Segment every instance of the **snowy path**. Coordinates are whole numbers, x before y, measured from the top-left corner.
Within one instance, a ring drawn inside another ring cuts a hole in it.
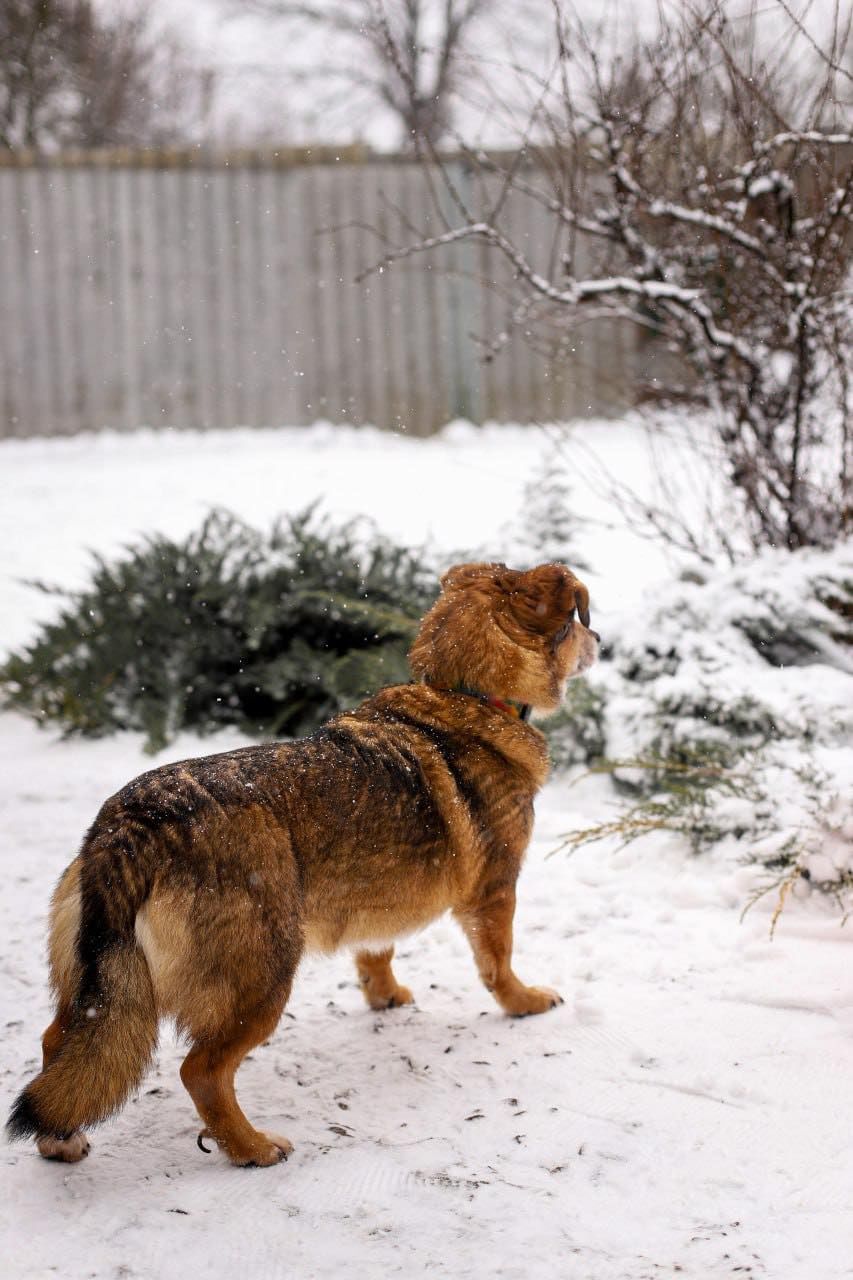
[[[767,909],[737,922],[744,886],[733,876],[651,843],[617,854],[593,848],[571,857],[545,857],[565,828],[600,801],[553,782],[541,799],[536,837],[522,881],[516,949],[521,976],[559,986],[568,1002],[553,1014],[520,1022],[503,1018],[479,986],[461,933],[444,921],[402,947],[399,971],[416,992],[418,1007],[376,1015],[364,1008],[346,956],[305,962],[287,1018],[240,1072],[241,1099],[253,1120],[288,1134],[297,1146],[288,1164],[269,1171],[239,1171],[194,1146],[197,1123],[176,1074],[180,1053],[166,1030],[156,1070],[120,1118],[96,1132],[91,1159],[73,1169],[48,1165],[26,1146],[2,1149],[4,1253],[15,1277],[290,1276],[311,1277],[442,1274],[460,1277],[565,1275],[593,1279],[746,1275],[822,1280],[853,1274],[853,1148],[850,1141],[849,1094],[853,1068],[853,978],[850,935],[830,916],[787,914],[770,944]],[[132,738],[64,745],[9,714],[0,718],[0,766],[8,801],[4,823],[7,888],[2,897],[3,985],[7,997],[1,1073],[7,1098],[36,1063],[37,1037],[48,1019],[42,951],[44,913],[52,883],[105,793],[150,763]],[[184,738],[169,755],[214,749]]]

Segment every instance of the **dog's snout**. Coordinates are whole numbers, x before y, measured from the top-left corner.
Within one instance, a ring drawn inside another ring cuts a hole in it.
[[[589,628],[590,635],[594,638],[597,643],[601,644],[601,638],[599,633]]]

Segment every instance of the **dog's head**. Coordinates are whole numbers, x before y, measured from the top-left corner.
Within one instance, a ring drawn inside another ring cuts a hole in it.
[[[443,689],[464,686],[483,693],[528,704],[540,711],[553,711],[560,705],[568,679],[588,669],[596,661],[599,637],[590,628],[588,589],[562,564],[545,564],[527,571],[510,570],[504,564],[478,563],[454,566],[441,577],[442,594],[424,618],[409,656],[414,675]]]

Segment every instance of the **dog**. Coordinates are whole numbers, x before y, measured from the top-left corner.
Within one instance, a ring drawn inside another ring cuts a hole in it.
[[[498,563],[456,565],[443,576],[439,598],[423,619],[409,655],[415,682],[386,688],[302,741],[270,743],[163,766],[143,774],[106,801],[53,894],[48,957],[57,1014],[43,1036],[43,1070],[16,1099],[7,1127],[11,1138],[34,1136],[42,1156],[74,1163],[90,1150],[84,1130],[115,1112],[140,1083],[156,1048],[159,1019],[171,1016],[191,1044],[180,1073],[204,1126],[197,1140],[212,1139],[235,1165],[271,1166],[293,1150],[287,1138],[255,1130],[237,1104],[233,1077],[243,1057],[272,1034],[282,1015],[303,950],[352,949],[363,994],[372,1010],[404,1005],[414,999],[392,972],[393,942],[451,910],[467,936],[483,983],[509,1016],[541,1014],[562,1001],[553,989],[522,984],[511,968],[515,884],[532,830],[533,799],[549,772],[545,738],[527,719],[531,708],[546,713],[560,705],[566,682],[596,661],[599,637],[589,627],[589,592],[567,567],[554,563],[519,572]]]

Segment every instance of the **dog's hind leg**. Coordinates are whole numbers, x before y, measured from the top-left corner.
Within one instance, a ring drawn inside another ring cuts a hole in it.
[[[513,1016],[523,1016],[542,1013],[562,1003],[562,997],[550,988],[525,986],[512,971],[512,926],[515,908],[515,885],[494,891],[481,901],[454,911],[470,943],[481,978],[486,987],[494,996],[505,1012]]]
[[[234,1076],[244,1057],[273,1032],[281,1016],[287,996],[285,992],[278,1000],[242,1017],[239,1024],[197,1040],[181,1067],[181,1077],[205,1126],[199,1142],[206,1136],[214,1139],[235,1165],[270,1166],[286,1158],[293,1148],[286,1138],[256,1130],[242,1112],[236,1098]]]
[[[410,990],[397,982],[391,966],[394,950],[393,946],[377,952],[361,950],[354,956],[359,979],[366,1001],[373,1010],[380,1010],[413,1003],[414,998]]]
[[[69,1023],[69,1019],[60,1013],[46,1029],[42,1037],[42,1069],[46,1070],[61,1049]]]

